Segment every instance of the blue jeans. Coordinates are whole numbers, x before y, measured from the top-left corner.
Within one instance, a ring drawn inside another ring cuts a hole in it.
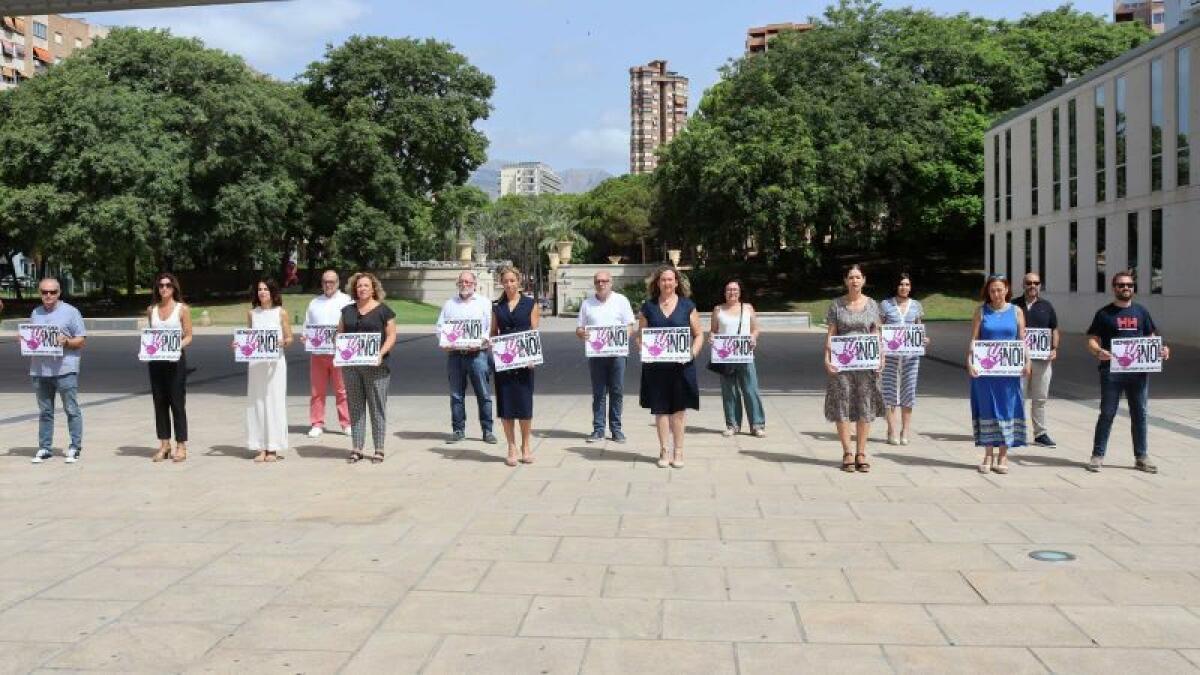
[[[60,395],[67,420],[71,448],[82,451],[82,437],[83,425],[81,411],[77,401],[78,377],[76,373],[52,377],[42,377],[34,376],[32,380],[39,411],[39,421],[38,434],[39,450],[50,451],[53,443],[55,407],[55,394]]]
[[[726,427],[741,428],[743,416],[742,409],[744,405],[751,429],[765,427],[765,417],[759,393],[755,363],[731,364],[731,374],[723,374],[720,378]]]
[[[465,400],[466,385],[469,380],[477,400],[481,428],[485,435],[491,433],[493,428],[492,403],[490,388],[490,366],[487,352],[481,351],[473,353],[457,352],[448,354],[448,373],[450,389],[452,428],[454,432],[465,432],[466,419]]]
[[[1118,411],[1121,393],[1126,396],[1131,420],[1131,433],[1135,458],[1144,458],[1148,455],[1147,438],[1148,386],[1150,377],[1145,373],[1125,373],[1113,374],[1103,370],[1100,374],[1101,391],[1100,414],[1095,427],[1092,456],[1104,458],[1113,421]]]
[[[623,391],[626,357],[594,357],[588,359],[592,391],[593,432],[602,435],[605,429],[605,410],[606,394],[608,401],[608,427],[614,433],[622,430]]]

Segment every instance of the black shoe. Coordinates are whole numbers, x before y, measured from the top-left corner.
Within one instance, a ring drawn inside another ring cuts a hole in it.
[[[483,434],[482,440],[486,443],[491,444],[497,444],[497,437],[491,432],[487,432]]]
[[[617,443],[622,444],[626,443],[626,437],[621,430],[614,430],[612,433],[612,440]]]
[[[1049,448],[1055,448],[1057,447],[1053,440],[1047,434],[1043,433],[1034,439],[1034,443],[1039,446]]]
[[[587,437],[586,442],[589,443],[603,442],[605,438],[602,431],[594,431],[591,435]]]

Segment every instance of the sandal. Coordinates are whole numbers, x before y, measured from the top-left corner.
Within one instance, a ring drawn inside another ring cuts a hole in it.
[[[866,460],[865,462],[866,457],[864,453],[859,453],[855,455],[855,467],[858,472],[866,473],[870,471],[871,466]],[[857,461],[861,457],[864,461]]]
[[[533,454],[529,452],[522,451],[522,455],[519,461],[524,464],[532,464],[535,460]]]
[[[673,454],[673,458],[670,464],[671,467],[677,469],[682,469],[684,466],[683,455],[683,451],[676,448]]]
[[[505,464],[510,467],[515,467],[518,463],[518,458],[516,448],[510,446],[508,454],[505,460]]]
[[[175,451],[172,455],[172,461],[175,463],[180,463],[186,461],[187,457],[187,449],[185,445],[177,444]]]
[[[153,462],[161,462],[166,460],[170,452],[170,448],[169,445],[164,447],[160,447],[158,451],[151,458]]]
[[[277,452],[272,451],[266,453],[266,457],[263,461],[271,463],[282,461],[285,458]]]
[[[347,460],[348,464],[353,464],[364,459],[364,455],[358,451],[352,451],[349,456]]]
[[[981,474],[987,474],[991,469],[992,457],[989,456],[984,458],[983,462],[979,463],[978,470]]]
[[[991,470],[992,472],[1000,474],[1008,474],[1008,468],[1007,463],[1001,464],[997,463],[992,465]]]
[[[381,450],[376,450],[373,455],[369,458],[372,464],[378,464],[383,462],[385,458],[385,453]]]
[[[265,450],[259,452],[257,456],[255,456],[253,461],[257,463],[262,463],[266,461],[267,454]]]
[[[667,450],[664,448],[660,448],[660,455],[657,461],[657,466],[660,468],[667,468],[670,463],[667,457]]]
[[[853,460],[854,454],[846,451],[843,455],[842,467],[842,471],[847,472],[854,472],[856,467],[855,463]],[[847,458],[850,458],[848,462]]]

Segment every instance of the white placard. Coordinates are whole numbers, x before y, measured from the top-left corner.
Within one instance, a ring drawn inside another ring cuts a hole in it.
[[[710,361],[717,364],[727,364],[750,363],[754,362],[754,346],[750,335],[727,335],[713,334],[712,339]]]
[[[333,364],[336,367],[359,366],[375,366],[381,363],[382,334],[375,332],[371,333],[346,333],[336,335]]]
[[[881,326],[884,355],[911,356],[923,356],[925,352],[925,341],[926,333],[924,324],[890,324]]]
[[[589,326],[585,328],[587,335],[585,342],[585,356],[589,358],[623,356],[629,356],[629,334],[627,325],[610,325],[608,326]]]
[[[1156,373],[1162,371],[1162,339],[1158,336],[1151,337],[1115,338],[1111,341],[1110,352],[1113,358],[1110,362],[1110,373]]]
[[[234,340],[236,344],[235,351],[235,362],[254,362],[278,360],[282,354],[282,335],[280,329],[235,329]]]
[[[139,360],[144,362],[159,361],[176,362],[180,360],[182,352],[182,329],[162,329],[148,328],[142,330],[138,356]]]
[[[837,371],[878,370],[881,364],[882,356],[880,338],[874,334],[863,334],[861,335],[836,335],[830,337],[830,352],[832,364]]]
[[[671,327],[669,328],[643,328],[641,332],[641,341],[640,358],[645,363],[656,363],[660,362],[675,363],[685,363],[692,360],[692,336],[690,327]]]
[[[491,338],[491,348],[496,372],[503,372],[543,364],[543,350],[539,331],[533,330],[520,332],[500,335]]]
[[[1017,377],[1022,376],[1025,365],[1026,352],[1024,343],[1020,340],[977,340],[972,342],[972,364],[978,369],[980,376]]]
[[[59,337],[63,334],[59,326],[47,324],[19,324],[18,331],[21,352],[22,356],[63,357],[63,348],[58,342]]]
[[[306,324],[304,328],[305,342],[305,351],[313,354],[324,355],[333,354],[335,349],[335,338],[337,325]]]
[[[1046,328],[1027,328],[1026,329],[1025,343],[1029,351],[1029,358],[1032,360],[1049,360],[1052,347],[1052,329]]]
[[[482,319],[450,319],[441,324],[438,330],[439,346],[443,348],[458,349],[478,349],[482,347],[485,338]]]

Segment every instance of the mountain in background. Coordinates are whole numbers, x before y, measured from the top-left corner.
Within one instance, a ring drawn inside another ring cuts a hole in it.
[[[599,169],[568,169],[557,173],[562,180],[564,193],[581,193],[589,191],[601,182],[613,176],[609,172]],[[508,164],[515,163],[508,160],[490,160],[477,169],[469,178],[466,184],[475,186],[487,193],[492,200],[499,198],[499,178],[502,167]]]

